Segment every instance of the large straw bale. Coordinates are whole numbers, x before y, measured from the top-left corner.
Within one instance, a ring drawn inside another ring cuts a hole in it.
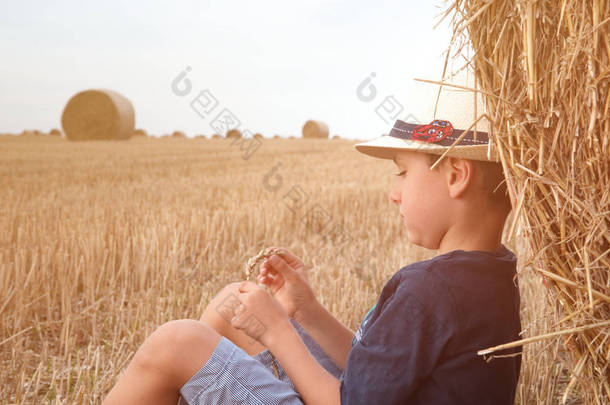
[[[253,136],[254,139],[258,139],[259,140],[263,139],[263,135],[259,133],[255,133]]]
[[[180,131],[174,131],[171,136],[173,138],[186,138],[186,136],[184,132]]]
[[[135,137],[146,137],[148,136],[147,132],[143,129],[135,129],[133,132],[132,136]]]
[[[69,140],[127,140],[133,135],[135,120],[134,108],[129,100],[115,91],[103,89],[94,89],[79,92],[70,99],[63,110],[61,121],[63,130]]]
[[[486,103],[501,160],[513,199],[514,220],[508,224],[508,237],[519,235],[526,238],[528,247],[517,253],[526,270],[543,277],[553,312],[538,314],[538,319],[548,318],[555,327],[547,333],[555,333],[567,354],[564,363],[572,372],[561,388],[564,401],[573,394],[581,397],[575,401],[587,404],[610,404],[610,45],[610,2],[602,0],[514,1],[460,0],[450,5],[443,17],[453,15],[454,43],[462,56],[469,47],[471,58],[463,65],[471,64]],[[542,381],[552,381],[554,369],[543,370]],[[531,336],[527,342],[552,338],[545,335]]]
[[[56,128],[53,128],[49,133],[50,136],[62,136],[62,134],[60,130]]]
[[[328,138],[329,134],[329,130],[327,124],[321,121],[309,120],[305,122],[305,123],[302,129],[302,138]]]

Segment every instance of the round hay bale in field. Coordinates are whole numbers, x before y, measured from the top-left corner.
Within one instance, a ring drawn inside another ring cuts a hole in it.
[[[174,131],[171,136],[171,137],[176,138],[186,138],[186,136],[184,132],[180,131]]]
[[[198,135],[197,135],[193,138],[198,139],[206,139],[206,136],[202,134]]]
[[[241,132],[239,130],[235,129],[230,129],[226,134],[226,138],[241,138],[242,136]]]
[[[212,139],[218,139],[223,138],[218,134],[213,134]]]
[[[280,139],[281,138],[280,135],[275,135],[274,134],[273,139]]]
[[[291,136],[288,137],[288,139],[296,139],[296,137],[291,135]]]
[[[142,129],[135,129],[132,135],[132,136],[137,137],[147,137],[148,135],[146,131]]]
[[[253,138],[256,139],[263,139],[263,135],[259,133],[257,133],[253,135]]]
[[[49,136],[62,136],[62,132],[58,129],[57,128],[53,128],[49,133]]]
[[[335,135],[331,138],[334,140],[336,140],[341,139],[339,135]]]
[[[61,121],[63,131],[69,140],[125,140],[130,138],[134,132],[135,116],[133,105],[128,99],[115,91],[103,89],[95,89],[79,92],[70,99],[63,110]]]
[[[36,136],[36,131],[32,130],[23,130],[20,135],[20,136],[31,137]]]
[[[307,120],[302,129],[302,138],[328,138],[329,134],[329,130],[327,124],[321,121]]]

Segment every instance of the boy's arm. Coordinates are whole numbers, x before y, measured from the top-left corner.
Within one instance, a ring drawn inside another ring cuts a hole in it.
[[[304,403],[308,405],[341,405],[340,390],[340,381],[320,365],[307,348],[300,336],[291,323],[287,322],[275,332],[268,345],[269,349],[277,359],[302,398]]]
[[[300,313],[295,319],[333,360],[343,371],[347,362],[348,355],[352,347],[351,343],[355,333],[345,326],[338,320],[315,299],[310,307]]]

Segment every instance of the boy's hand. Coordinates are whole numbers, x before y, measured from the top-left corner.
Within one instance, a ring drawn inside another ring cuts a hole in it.
[[[316,300],[315,295],[309,283],[303,262],[296,256],[286,248],[279,248],[273,247],[269,249],[281,249],[282,255],[273,255],[268,258],[262,263],[260,273],[257,279],[260,283],[268,287],[289,316],[302,323],[303,315]]]
[[[238,298],[241,303],[235,310],[235,314],[231,321],[232,326],[242,331],[265,346],[269,348],[271,336],[277,335],[277,332],[282,328],[291,326],[288,315],[284,310],[279,302],[262,287],[250,281],[244,281],[238,289]]]

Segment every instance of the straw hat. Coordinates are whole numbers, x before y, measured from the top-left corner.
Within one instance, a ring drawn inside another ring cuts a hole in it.
[[[441,85],[419,82],[414,86],[413,97],[417,103],[416,108],[412,109],[408,121],[397,119],[388,134],[372,140],[355,144],[358,151],[377,158],[392,159],[398,150],[412,150],[440,155],[451,156],[468,159],[499,162],[496,146],[490,142],[490,128],[481,94],[475,90],[474,76],[470,72],[470,77],[464,74]]]

